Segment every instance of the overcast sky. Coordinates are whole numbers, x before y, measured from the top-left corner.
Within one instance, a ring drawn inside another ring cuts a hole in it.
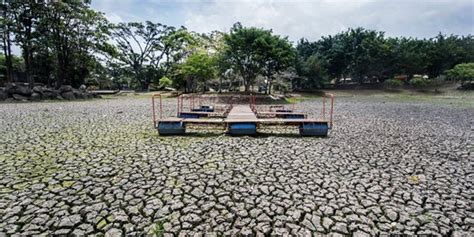
[[[289,36],[290,40],[295,41],[302,37],[315,40],[322,36],[336,33],[357,26],[383,31],[390,36],[409,36],[422,38],[435,36],[438,32],[461,35],[474,34],[474,0],[312,0],[270,0],[266,1],[254,0],[179,0],[175,1],[167,0],[92,0],[92,8],[104,12],[109,20],[113,22],[149,20],[175,26],[184,26],[193,31],[202,32],[209,32],[213,30],[228,31],[232,24],[239,21],[245,26],[254,26],[273,29],[276,34]]]

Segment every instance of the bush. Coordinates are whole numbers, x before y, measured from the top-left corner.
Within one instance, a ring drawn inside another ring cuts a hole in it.
[[[459,64],[457,65],[452,69],[446,71],[447,77],[452,80],[461,81],[462,84],[467,83],[469,83],[474,80],[474,63],[465,63],[463,64]]]
[[[385,81],[384,80],[383,86],[384,84],[384,87],[391,89],[396,89],[402,87],[403,83],[401,80],[394,79],[390,79]]]
[[[422,89],[427,87],[431,85],[429,79],[425,79],[420,77],[418,77],[410,80],[410,85],[418,89]]]
[[[159,81],[159,87],[161,88],[170,87],[172,84],[173,83],[172,80],[171,80],[165,76],[163,76]]]

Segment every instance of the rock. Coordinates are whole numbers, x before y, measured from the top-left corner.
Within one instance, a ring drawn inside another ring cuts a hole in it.
[[[371,236],[371,235],[362,231],[358,230],[356,231],[353,233],[352,233],[354,237],[367,237]]]
[[[122,230],[116,228],[112,228],[110,229],[105,233],[105,237],[111,237],[122,236],[122,232],[123,234]]]
[[[86,234],[87,233],[83,230],[79,229],[74,229],[72,233],[70,234],[73,236],[85,236]]]
[[[28,99],[28,98],[22,95],[18,94],[13,94],[12,96],[15,100],[20,101],[27,101]]]
[[[396,213],[394,210],[388,209],[386,212],[386,216],[387,216],[389,220],[394,221],[396,221],[398,217],[397,211]]]
[[[201,218],[197,215],[193,213],[192,214],[186,215],[181,217],[181,218],[183,221],[188,222],[192,224],[196,224],[200,222],[201,222],[202,218]]]
[[[11,95],[16,93],[17,92],[16,89],[16,84],[14,83],[7,83],[5,88],[4,90],[7,94]]]
[[[71,92],[73,90],[72,86],[68,85],[62,85],[59,89],[59,90],[61,94],[65,92]]]
[[[331,218],[327,217],[324,217],[322,223],[323,227],[327,230],[331,229],[330,228],[334,223],[334,222]]]
[[[40,86],[34,86],[33,88],[33,92],[35,92],[41,94],[43,93],[44,87]]]
[[[83,99],[87,98],[87,95],[83,92],[79,90],[75,89],[72,90],[72,91],[74,95],[77,99]]]
[[[18,93],[25,96],[30,96],[32,92],[30,88],[27,86],[18,86],[17,90],[17,94]]]
[[[59,229],[55,231],[54,234],[54,235],[61,236],[67,236],[71,230],[69,229]]]
[[[337,232],[339,233],[346,234],[350,233],[348,231],[347,224],[341,222],[337,222],[332,228],[332,230]]]
[[[74,92],[70,91],[66,92],[61,93],[61,95],[64,99],[68,100],[72,100],[76,99],[76,95],[75,97]]]
[[[80,223],[82,218],[81,217],[81,216],[77,214],[75,215],[63,217],[59,224],[59,227],[62,228],[71,228]]]
[[[102,194],[103,190],[103,188],[99,187],[96,188],[89,193],[95,197],[101,194]]]
[[[25,96],[30,96],[32,92],[30,88],[26,85],[22,85],[14,83],[10,83],[6,85],[5,92],[6,92],[11,95],[15,94],[19,94]]]
[[[42,97],[44,99],[54,99],[59,95],[58,92],[50,88],[43,88]]]
[[[78,91],[85,92],[86,92],[87,88],[83,83],[78,89],[80,90]]]
[[[30,98],[32,101],[37,101],[41,100],[41,94],[36,92],[33,92]]]
[[[243,227],[240,231],[239,236],[253,236],[253,233],[251,229],[247,227]]]
[[[262,214],[257,217],[257,221],[260,222],[270,222],[271,220],[271,218],[267,215],[264,213]]]
[[[175,211],[180,209],[184,207],[184,203],[180,201],[175,201],[171,206],[171,210]]]
[[[0,89],[0,100],[6,100],[8,97],[8,93],[7,93],[2,89]]]

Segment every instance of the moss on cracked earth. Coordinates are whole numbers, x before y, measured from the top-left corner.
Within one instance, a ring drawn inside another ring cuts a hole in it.
[[[469,142],[474,106],[465,100],[469,95],[445,95],[441,97],[408,95],[398,94],[347,95],[336,98],[334,127],[327,138],[300,137],[296,128],[261,128],[262,135],[255,137],[229,137],[216,130],[192,128],[187,136],[159,136],[152,124],[149,98],[142,96],[117,96],[112,99],[75,102],[2,104],[0,112],[0,235],[22,234],[27,235],[94,235],[151,234],[155,235],[209,233],[220,235],[249,235],[259,233],[275,235],[318,233],[349,235],[357,231],[370,235],[400,234],[413,235],[473,235],[471,202],[472,146]],[[317,117],[321,108],[319,95],[289,101],[299,101],[298,107]],[[175,114],[175,99],[164,99],[165,114]]]

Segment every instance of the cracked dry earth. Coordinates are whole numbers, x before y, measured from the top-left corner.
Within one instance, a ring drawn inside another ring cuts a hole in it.
[[[60,103],[0,104],[0,236],[14,234],[35,235],[39,234],[102,235],[114,236],[128,234],[181,235],[199,233],[210,235],[309,235],[313,234],[358,235],[399,234],[474,235],[473,186],[473,151],[471,131],[471,121],[474,116],[473,108],[443,104],[386,102],[379,100],[363,100],[355,98],[337,98],[336,103],[335,127],[328,138],[299,137],[292,128],[283,132],[296,134],[253,137],[229,137],[218,133],[180,137],[160,137],[150,124],[150,99],[123,99]],[[306,99],[303,106],[308,109],[316,109],[320,102]],[[174,110],[175,100],[165,100],[170,108]]]

